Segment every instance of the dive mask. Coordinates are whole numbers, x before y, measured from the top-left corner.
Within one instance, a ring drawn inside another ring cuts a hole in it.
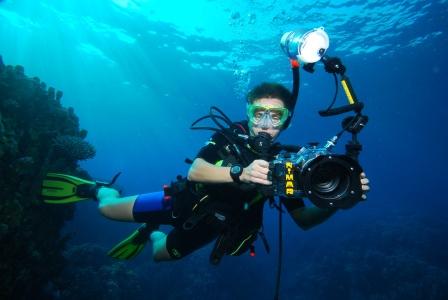
[[[290,114],[288,109],[284,107],[271,106],[263,105],[252,104],[248,104],[247,109],[247,115],[250,123],[258,127],[268,128],[266,127],[278,128],[282,127]]]

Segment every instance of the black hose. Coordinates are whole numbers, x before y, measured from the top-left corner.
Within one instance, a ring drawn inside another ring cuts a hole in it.
[[[215,119],[219,119],[224,121],[228,127],[231,127],[233,123],[224,112],[217,107],[216,106],[212,106],[210,109],[210,117],[216,125],[222,129],[224,129],[224,127]],[[221,115],[219,116],[215,114],[214,114],[214,111],[216,111]]]
[[[292,67],[293,79],[293,87],[292,91],[290,107],[287,108],[291,110],[291,114],[290,117],[286,120],[284,125],[283,128],[287,128],[289,126],[294,113],[295,107],[297,103],[299,92],[300,85],[300,81],[299,66],[294,66]]]
[[[241,159],[243,163],[247,165],[249,164],[247,158],[242,154],[237,145],[238,144],[234,138],[227,134],[232,127],[233,123],[230,119],[222,110],[215,106],[211,106],[210,109],[209,114],[198,119],[192,123],[190,129],[197,130],[209,130],[214,131],[219,133],[230,143],[232,152],[234,152],[235,156]],[[218,128],[208,127],[199,127],[195,125],[200,122],[207,119],[211,119],[212,121]],[[225,128],[220,122],[220,121],[224,122],[229,128]]]
[[[335,85],[335,91],[333,99],[331,103],[327,109],[328,112],[331,109],[335,103],[338,93],[339,85],[338,86],[338,81],[337,77],[335,73],[333,73]]]
[[[278,235],[279,239],[278,252],[278,264],[277,268],[276,285],[274,300],[279,300],[280,288],[281,275],[282,263],[283,242],[282,233],[282,202],[280,199],[279,204],[279,209],[278,207],[279,215],[279,227]]]

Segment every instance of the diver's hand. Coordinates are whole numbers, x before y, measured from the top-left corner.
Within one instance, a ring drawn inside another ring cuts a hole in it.
[[[360,175],[360,178],[362,187],[363,195],[362,193],[362,198],[363,200],[367,199],[367,197],[366,193],[369,192],[370,188],[369,184],[369,180],[364,172],[363,171]]]
[[[254,160],[250,165],[243,169],[243,172],[240,177],[240,180],[245,183],[255,183],[265,185],[270,185],[273,183],[272,182],[268,180],[269,164],[267,161],[263,160]]]

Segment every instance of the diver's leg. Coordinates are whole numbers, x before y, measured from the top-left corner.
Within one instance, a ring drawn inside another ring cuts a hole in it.
[[[170,220],[161,220],[168,218],[164,215],[170,216],[171,203],[164,200],[164,195],[163,191],[120,198],[119,192],[111,188],[103,187],[98,190],[97,198],[99,202],[99,211],[106,217],[114,220],[125,221],[133,221],[145,223],[149,223],[153,222],[170,224]],[[153,246],[153,259],[157,262],[173,260],[166,247],[167,235],[160,231],[153,231],[150,236]]]
[[[163,224],[170,224],[169,220],[164,220],[166,219],[165,215],[170,216],[169,212],[172,208],[171,198],[165,198],[163,191],[149,193],[125,197],[120,197],[119,192],[112,188],[102,187],[98,190],[97,197],[99,204],[99,211],[106,217],[114,220],[146,223]]]
[[[205,222],[199,222],[197,225],[190,229],[184,229],[183,226],[175,226],[168,235],[158,231],[153,232],[150,237],[153,243],[153,259],[157,262],[175,260],[179,260],[186,256],[203,247],[216,239],[220,231],[215,226],[211,226]]]
[[[118,191],[112,188],[106,187],[101,187],[97,193],[97,198],[99,203],[98,207],[102,215],[110,219],[121,221],[134,221],[133,210],[134,205],[138,195],[131,196],[125,197],[121,197]]]

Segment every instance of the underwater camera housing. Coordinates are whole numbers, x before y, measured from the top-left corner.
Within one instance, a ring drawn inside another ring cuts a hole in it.
[[[324,146],[319,147],[317,143],[311,143],[307,146],[303,147],[297,152],[280,152],[270,164],[271,181],[273,182],[271,194],[282,197],[299,198],[306,197],[316,206],[320,208],[339,208],[346,209],[352,207],[361,200],[363,194],[360,175],[363,171],[358,161],[358,157],[362,149],[362,145],[358,142],[357,135],[365,126],[368,121],[368,117],[359,113],[357,115],[345,118],[342,122],[343,130],[326,142]],[[344,131],[350,132],[353,138],[345,144],[346,154],[335,154],[331,151]]]
[[[319,115],[323,117],[334,116],[349,112],[355,112],[354,116],[345,118],[342,122],[342,130],[324,145],[320,147],[315,143],[302,148],[297,152],[281,152],[270,164],[271,177],[273,184],[270,195],[296,198],[301,197],[307,197],[316,206],[322,208],[350,208],[360,201],[363,193],[360,178],[362,169],[357,159],[363,147],[356,137],[368,122],[368,117],[362,114],[364,104],[358,100],[349,79],[345,74],[347,69],[338,57],[330,57],[326,55],[329,45],[329,38],[323,27],[311,30],[302,35],[298,32],[292,31],[284,33],[280,41],[281,48],[290,60],[293,73],[293,99],[294,107],[297,101],[299,85],[299,70],[300,62],[304,63],[303,70],[313,74],[315,64],[319,61],[323,63],[326,72],[333,75],[335,84],[335,92],[331,103],[328,108],[319,111]],[[352,133],[352,140],[346,144],[346,155],[334,154],[330,151],[344,132]],[[337,107],[333,107],[336,101],[338,93],[338,77],[349,104]]]
[[[309,199],[316,206],[320,208],[350,208],[362,199],[362,189],[360,179],[362,168],[356,160],[347,155],[333,154],[325,147],[317,147],[317,145],[303,147],[298,153],[280,153],[270,164],[273,194],[277,196],[294,198],[305,197]]]

